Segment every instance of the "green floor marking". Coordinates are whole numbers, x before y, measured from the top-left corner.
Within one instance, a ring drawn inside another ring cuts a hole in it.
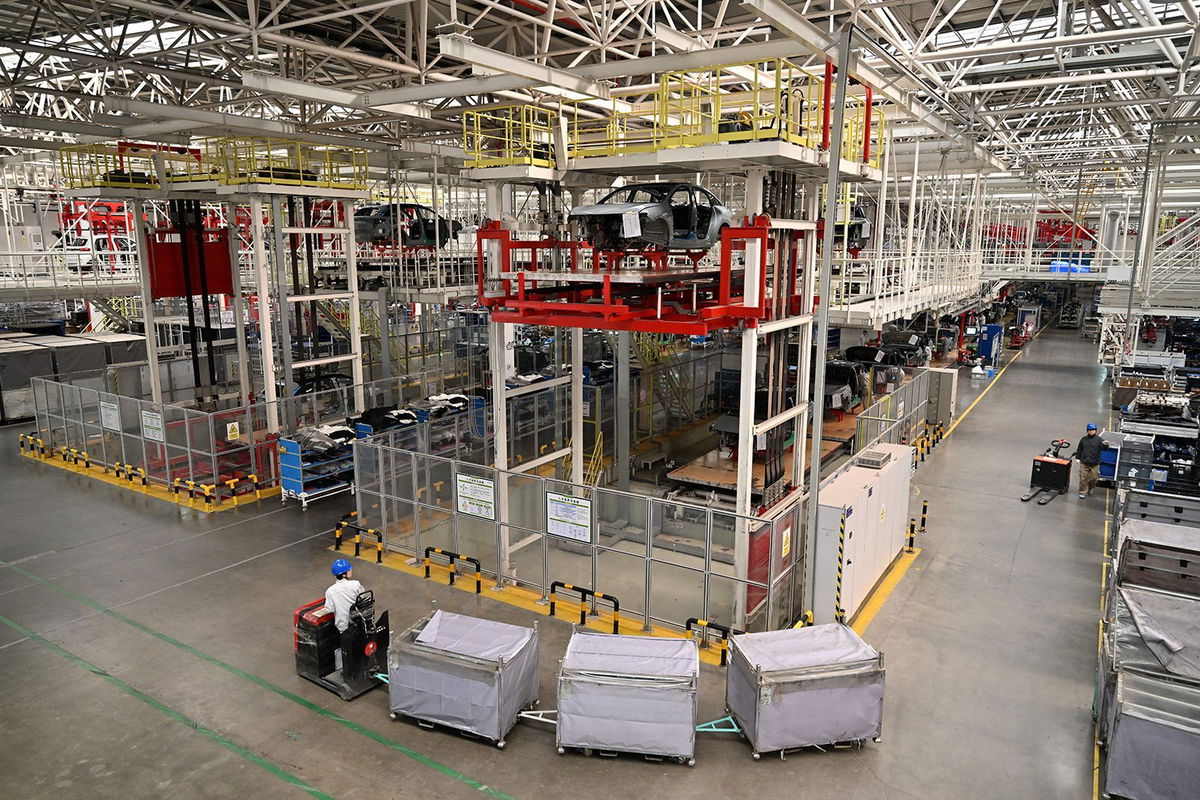
[[[272,683],[263,678],[252,674],[104,606],[55,583],[15,565],[5,565],[11,570],[62,595],[133,627],[230,673],[253,683],[339,724],[346,728],[402,754],[419,763],[498,800],[516,800],[510,796],[414,750],[373,730],[345,718],[332,711]]]
[[[193,730],[262,768],[282,780],[303,790],[313,797],[322,800],[335,800],[332,796],[323,792],[266,759],[235,743],[219,733],[204,726],[147,694],[5,616],[0,615],[0,622],[55,653],[71,663],[110,683],[125,693],[139,700],[173,720]]]

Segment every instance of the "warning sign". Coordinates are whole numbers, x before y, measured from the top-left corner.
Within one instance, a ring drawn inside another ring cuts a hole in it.
[[[237,421],[227,423],[226,428],[226,440],[236,440],[240,438],[240,427]]]

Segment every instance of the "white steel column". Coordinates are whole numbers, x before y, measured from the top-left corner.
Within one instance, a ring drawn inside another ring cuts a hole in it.
[[[583,430],[584,426],[583,411],[584,396],[583,371],[583,349],[584,327],[573,328],[571,336],[571,481],[576,484],[582,484],[584,480],[584,453]]]
[[[350,293],[349,306],[349,321],[352,351],[355,357],[351,362],[351,368],[356,406],[360,413],[365,410],[364,385],[364,375],[361,316],[353,210],[353,201],[343,199],[339,203],[342,213],[342,224],[346,229],[345,238],[347,278],[347,288]],[[384,311],[380,317],[381,343],[383,338],[382,331],[388,324],[386,309],[380,309]],[[310,287],[310,291],[315,291],[315,287]],[[311,220],[304,223],[311,224]]]
[[[222,209],[225,223],[229,238],[229,247],[234,291],[231,297],[232,312],[234,319],[238,359],[239,395],[243,404],[249,405],[249,395],[253,389],[251,378],[244,314],[244,304],[242,294],[241,274],[236,222],[236,203],[222,203]]]
[[[284,396],[289,396],[297,389],[292,367],[295,337],[292,332],[293,311],[289,296],[288,267],[286,254],[291,251],[283,230],[285,226],[282,197],[278,195],[271,195],[273,248],[275,259],[275,293],[278,304],[279,342],[279,353],[284,382]],[[298,228],[302,223],[289,218],[287,224]],[[288,425],[291,426],[293,414],[289,413]],[[295,286],[293,291],[300,292],[300,286]],[[292,203],[288,209],[290,215]],[[296,330],[295,335],[302,333]]]
[[[828,339],[830,294],[834,243],[832,234],[837,216],[837,194],[840,181],[840,154],[842,149],[845,103],[848,86],[848,69],[850,54],[850,29],[845,29],[839,37],[839,59],[833,103],[830,156],[825,195],[824,224],[825,237],[821,250],[821,269],[819,277],[819,305],[813,338],[823,356]],[[815,544],[821,475],[820,443],[823,437],[825,370],[822,365],[814,365],[812,405],[812,428],[813,456],[810,463],[808,501],[806,505],[805,534],[809,559],[815,554]],[[812,581],[805,586],[809,608],[813,606]]]
[[[756,327],[745,323],[741,335],[741,350],[738,419],[738,445],[736,461],[736,491],[735,512],[746,517],[751,514],[753,467],[755,451],[755,396],[757,385],[758,332]],[[757,267],[761,253],[759,242],[748,242],[744,254],[745,305],[757,305],[759,294],[766,289],[759,285],[760,273]],[[763,181],[766,171],[762,168],[750,168],[746,174],[745,207],[746,215],[751,218],[763,212]],[[737,523],[734,552],[735,576],[742,581],[749,578],[749,540],[751,532],[749,524],[744,520]],[[748,588],[742,587],[735,592],[733,627],[745,629]]]
[[[619,331],[615,338],[617,351],[614,355],[615,377],[614,385],[615,391],[615,474],[618,489],[629,491],[631,465],[631,433],[633,410],[631,378],[631,345],[632,334],[627,331]]]
[[[513,576],[511,558],[511,540],[508,526],[509,516],[508,482],[506,472],[509,468],[507,401],[506,378],[513,374],[513,357],[509,345],[513,338],[513,326],[489,321],[488,326],[488,339],[493,425],[494,465],[498,471],[496,486],[496,502],[499,540],[497,590],[502,590],[505,576]],[[485,186],[485,213],[488,219],[501,220],[503,215],[504,184],[497,182],[487,182]],[[499,242],[490,242],[485,249],[484,274],[489,277],[497,277],[500,269]]]
[[[147,233],[143,219],[143,202],[139,200],[131,200],[138,255],[140,288],[142,297],[142,318],[147,348],[147,357],[150,376],[151,394],[154,403],[163,403],[158,356],[157,333],[154,321],[154,305],[150,280],[149,250]]]
[[[255,283],[258,300],[259,329],[263,378],[263,398],[267,405],[267,417],[268,431],[277,433],[279,429],[274,346],[270,285],[270,268],[265,243],[266,232],[263,222],[264,208],[261,196],[250,199],[251,226]]]

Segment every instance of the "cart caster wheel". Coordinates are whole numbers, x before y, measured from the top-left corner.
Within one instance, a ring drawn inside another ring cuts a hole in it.
[[[391,712],[389,715],[390,719],[394,721],[399,719],[399,715],[395,712]]]
[[[506,745],[505,741],[502,740],[497,742],[496,741],[495,746],[499,749],[504,749]]]
[[[557,749],[556,747],[557,754],[562,755],[566,754],[565,753],[565,749],[562,747],[558,747]]]
[[[582,748],[582,754],[586,757],[590,757],[594,754],[591,748]]]
[[[882,742],[882,738],[881,736],[880,736],[873,737],[873,742],[876,743],[880,743]]]
[[[761,754],[756,752],[752,754],[752,759],[757,761],[761,759]]]
[[[694,758],[693,758],[686,760],[686,765],[689,767],[694,767],[696,762]]]

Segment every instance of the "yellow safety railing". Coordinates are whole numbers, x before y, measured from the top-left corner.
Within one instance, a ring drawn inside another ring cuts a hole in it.
[[[869,108],[862,99],[849,99],[845,110],[843,138],[843,158],[849,161],[866,164],[874,168],[880,168],[886,132],[886,117],[882,109],[874,107]],[[864,139],[870,137],[869,159],[863,162]],[[869,132],[866,123],[869,112],[871,122]]]
[[[319,145],[291,140],[270,138],[221,139],[219,150],[222,166],[221,182],[231,185],[252,184],[268,184],[320,188],[364,190],[368,188],[366,150],[341,146]]]
[[[525,165],[552,168],[556,166],[553,142],[553,129],[557,122],[557,112],[529,105],[515,105],[506,107],[466,111],[463,115],[463,147],[467,154],[467,166],[471,168]]]
[[[660,119],[668,146],[685,146],[765,140],[784,140],[808,147],[816,147],[820,140],[821,108],[821,78],[782,58],[721,66],[701,75],[679,72],[663,75],[659,88]]]
[[[218,181],[223,174],[223,162],[221,150],[222,138],[206,138],[193,145],[192,149],[197,153],[198,157],[189,159],[184,162],[172,161],[166,177],[169,183],[193,183],[205,181]]]
[[[663,75],[649,100],[635,104],[622,97],[612,97],[607,107],[594,100],[566,103],[564,113],[568,120],[568,153],[571,158],[607,157],[652,152],[665,149],[778,139],[816,150],[822,143],[824,76],[780,58],[718,66],[702,72],[677,71]],[[862,164],[865,138],[870,140],[868,165],[879,167],[886,134],[886,120],[882,109],[867,106],[863,98],[850,98],[844,115],[843,158]],[[484,153],[483,142],[472,143],[468,128],[468,153]],[[481,131],[498,128],[495,120],[479,122]],[[869,133],[866,122],[870,113]]]
[[[66,186],[71,189],[92,188],[160,189],[164,180],[171,181],[175,176],[199,172],[202,168],[202,158],[199,149],[127,142],[77,145],[66,147],[59,151],[59,166]]]
[[[661,128],[658,122],[659,111],[655,104],[633,104],[615,96],[609,101],[607,109],[598,105],[598,101],[574,101],[564,104],[563,115],[568,121],[568,138],[569,158],[581,158],[622,155],[654,152],[661,148]]]

